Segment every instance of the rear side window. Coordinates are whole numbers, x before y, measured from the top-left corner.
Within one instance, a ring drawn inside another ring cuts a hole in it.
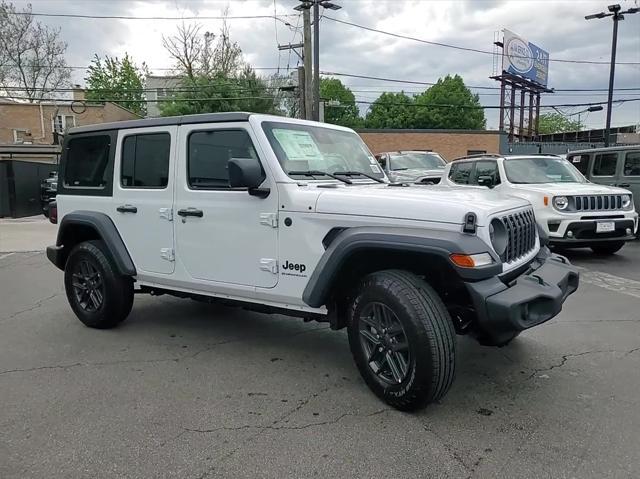
[[[450,180],[456,183],[461,184],[469,184],[470,180],[470,176],[473,166],[473,162],[461,162],[452,164],[449,174]]]
[[[64,186],[68,188],[104,188],[108,182],[107,168],[109,161],[110,135],[96,135],[71,139],[68,144],[67,149],[64,182]]]
[[[500,177],[496,161],[477,161],[476,166],[475,173],[473,179],[472,184],[478,184],[478,178],[481,176],[487,176],[491,177],[494,185],[500,184]]]
[[[258,158],[254,147],[248,133],[244,130],[214,130],[210,131],[196,131],[190,134],[188,141],[188,185],[194,189],[212,189],[229,188],[228,161],[233,158]]]
[[[623,176],[640,176],[640,151],[635,152],[630,152],[626,154],[623,171]]]
[[[169,133],[151,133],[126,136],[123,142],[121,164],[121,184],[123,188],[152,188],[161,189],[166,187],[168,183],[171,139]]]
[[[571,155],[567,157],[567,160],[575,166],[582,174],[586,176],[588,171],[589,159],[589,155],[585,154],[581,155]]]
[[[593,165],[593,176],[615,176],[618,154],[616,153],[608,153],[606,154],[600,154],[596,155]]]

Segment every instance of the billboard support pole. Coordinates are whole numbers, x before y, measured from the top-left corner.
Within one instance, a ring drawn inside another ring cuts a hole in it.
[[[534,95],[533,91],[529,91],[529,103],[528,108],[529,112],[528,123],[528,137],[531,139],[533,135],[533,113]]]
[[[506,80],[502,79],[500,89],[500,110],[499,127],[499,131],[504,131],[505,123],[505,102],[506,86],[505,81]]]
[[[514,135],[514,126],[515,120],[514,122],[515,106],[515,95],[516,87],[514,83],[511,83],[510,113],[509,124],[509,141],[513,143]]]
[[[540,107],[540,92],[536,92],[536,106],[535,127],[535,136],[539,136],[539,127]]]
[[[525,138],[524,131],[524,118],[525,96],[525,89],[522,89],[521,92],[520,104],[519,121],[519,128],[518,135],[521,141]]]

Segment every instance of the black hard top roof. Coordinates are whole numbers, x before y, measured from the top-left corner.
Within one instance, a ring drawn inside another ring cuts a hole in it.
[[[573,150],[566,153],[568,155],[590,153],[595,153],[606,152],[634,150],[640,150],[640,144],[634,144],[636,145],[630,144],[632,145],[622,145],[606,147],[593,148],[589,149]]]
[[[137,128],[161,126],[203,123],[237,122],[242,121],[247,121],[252,114],[247,112],[227,112],[223,113],[211,113],[188,115],[167,117],[151,118],[136,120],[131,120],[90,125],[71,128],[68,133],[71,135],[80,133]]]

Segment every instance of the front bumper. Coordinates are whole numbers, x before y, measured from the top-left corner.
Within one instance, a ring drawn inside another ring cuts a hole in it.
[[[479,282],[465,283],[471,296],[477,316],[477,325],[480,331],[491,338],[496,343],[503,342],[515,333],[543,323],[551,319],[559,313],[566,298],[578,289],[579,274],[576,268],[572,266],[566,258],[549,252],[548,248],[544,247],[523,273],[507,282],[496,276]]]
[[[636,223],[635,219],[605,219],[601,220],[577,221],[567,223],[564,235],[561,237],[550,235],[549,239],[551,244],[567,246],[586,246],[590,244],[611,241],[629,241],[635,239]],[[596,229],[598,221],[614,222],[615,231],[603,233],[597,233]],[[572,236],[567,236],[570,231]],[[629,230],[632,234],[626,234]]]

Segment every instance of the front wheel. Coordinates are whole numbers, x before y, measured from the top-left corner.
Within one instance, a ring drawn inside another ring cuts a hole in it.
[[[387,270],[370,274],[363,279],[350,309],[348,333],[351,352],[362,377],[373,392],[390,405],[400,410],[415,410],[443,397],[453,382],[455,366],[455,332],[452,320],[437,293],[425,282],[413,274],[405,271]]]
[[[609,255],[614,254],[620,250],[624,245],[624,241],[614,241],[610,242],[594,244],[590,246],[593,252],[600,255]]]
[[[76,245],[70,253],[65,266],[64,279],[66,294],[70,305],[76,315],[86,326],[99,329],[113,328],[127,317],[132,308],[134,292],[131,278],[120,275],[110,259],[109,253],[103,241],[87,241]]]

